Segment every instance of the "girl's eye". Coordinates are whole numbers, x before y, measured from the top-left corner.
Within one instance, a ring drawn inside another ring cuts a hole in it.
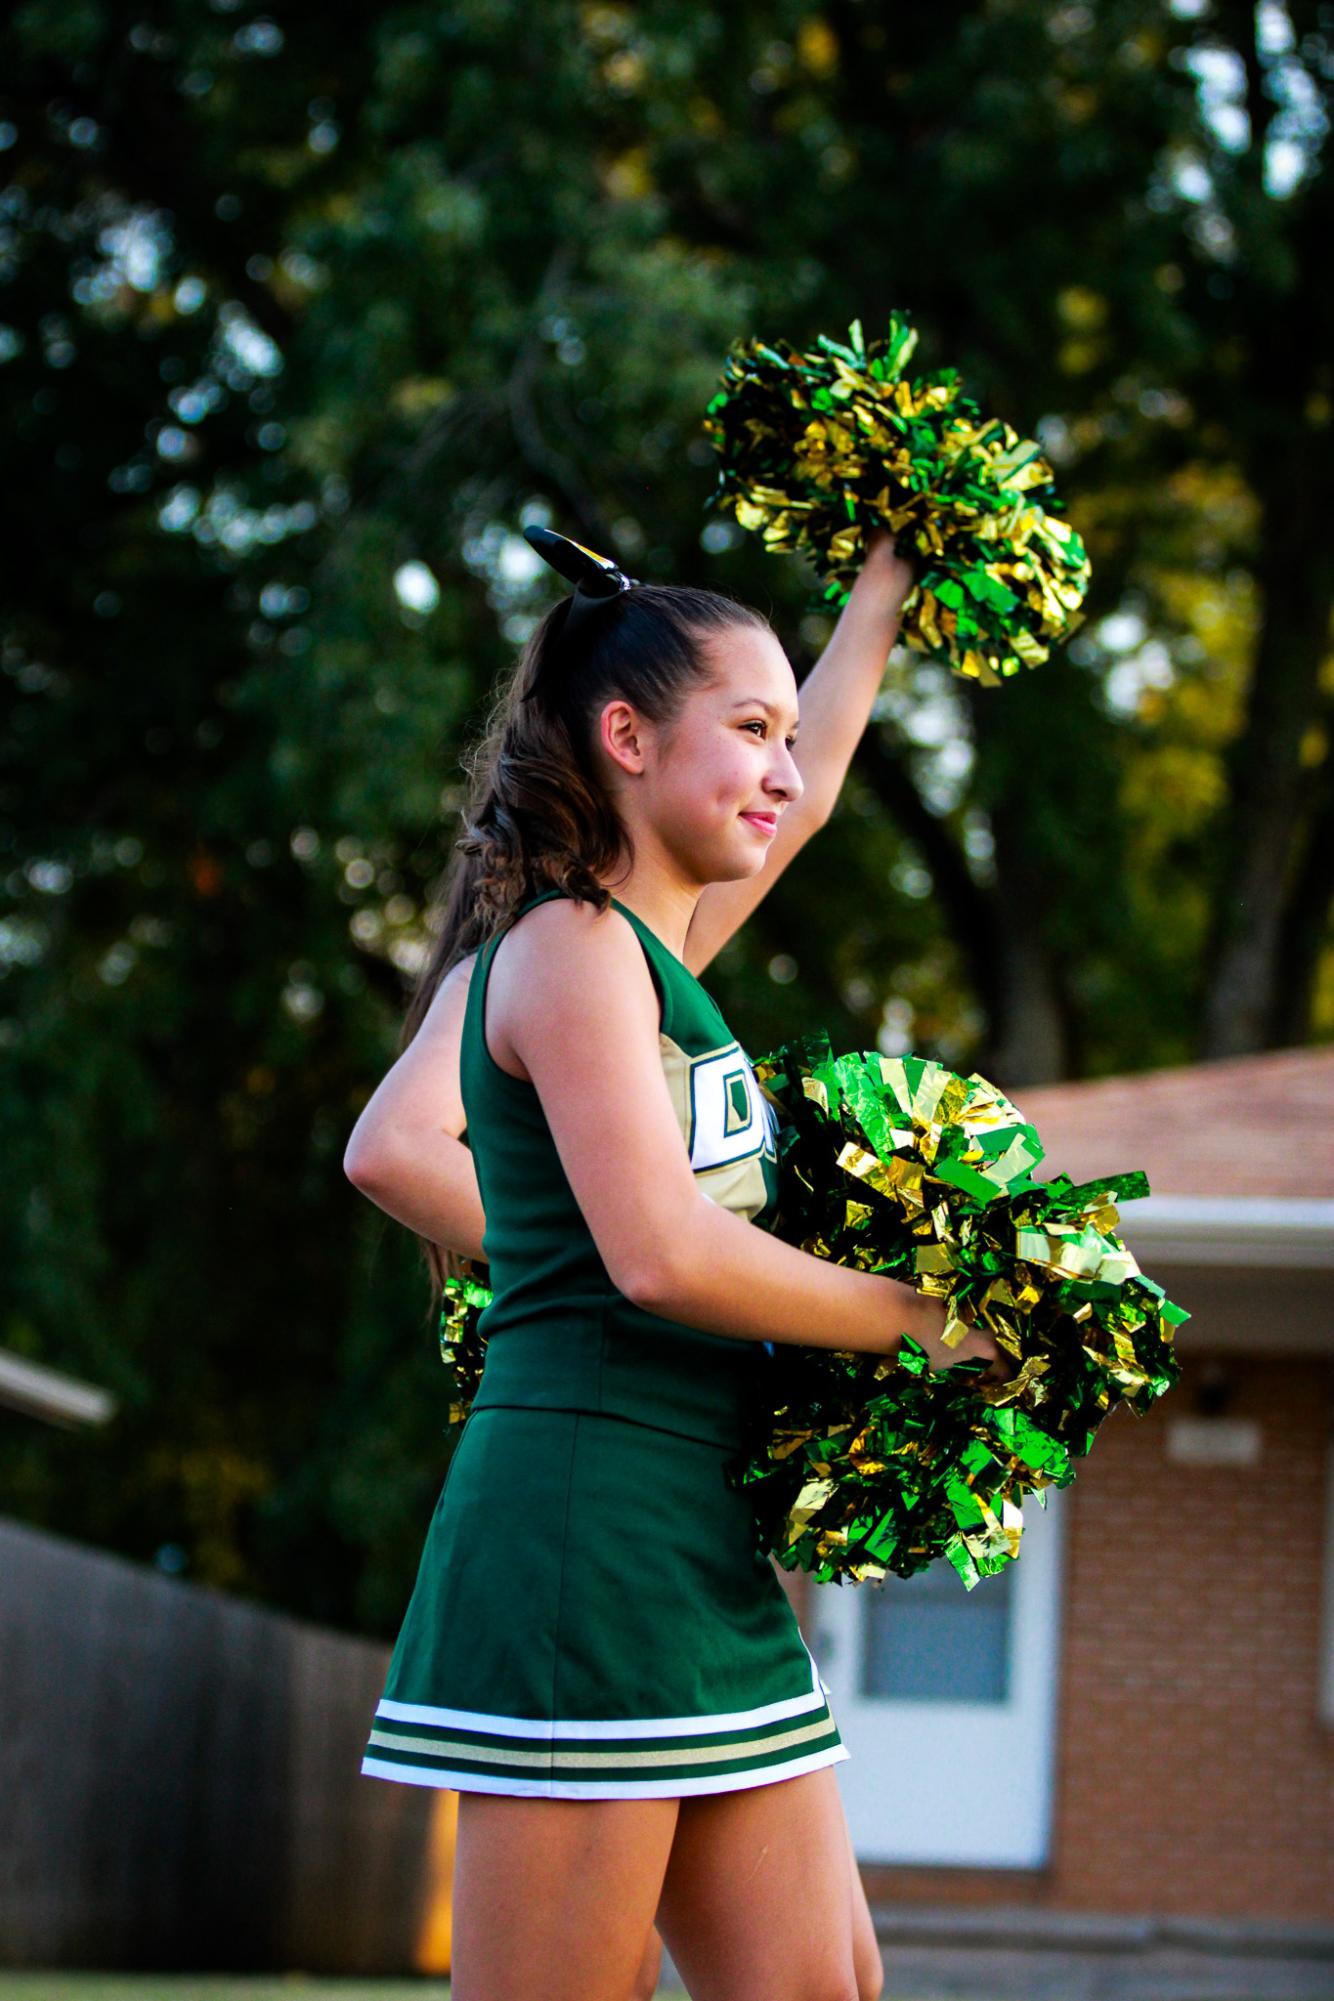
[[[747,729],[758,728],[762,734],[767,732],[767,723],[760,719],[752,719],[741,726]],[[793,749],[797,740],[795,734],[787,736],[785,740],[789,750]]]

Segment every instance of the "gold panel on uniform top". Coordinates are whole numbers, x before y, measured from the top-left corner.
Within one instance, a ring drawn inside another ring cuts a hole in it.
[[[701,1189],[719,1205],[750,1220],[764,1208],[768,1197],[762,1161],[777,1159],[774,1141],[776,1114],[760,1088],[748,1058],[735,1040],[692,1057],[667,1035],[659,1033],[660,1052],[672,1102]]]

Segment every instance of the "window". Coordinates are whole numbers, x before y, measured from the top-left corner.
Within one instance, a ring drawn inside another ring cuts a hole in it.
[[[863,1619],[860,1694],[871,1699],[944,1702],[1002,1703],[1008,1700],[1013,1561],[996,1575],[982,1578],[970,1593],[947,1560],[939,1560],[907,1580],[889,1574],[882,1583],[857,1587],[867,1593]]]

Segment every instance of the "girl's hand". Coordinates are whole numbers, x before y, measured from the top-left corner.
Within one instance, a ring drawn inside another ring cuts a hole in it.
[[[856,584],[861,587],[863,579],[878,590],[887,593],[895,605],[901,605],[913,588],[916,581],[916,572],[912,560],[898,552],[895,535],[886,528],[879,526],[869,532],[863,565]]]
[[[909,1328],[913,1338],[926,1352],[932,1373],[939,1373],[967,1360],[981,1358],[992,1364],[977,1380],[979,1386],[995,1386],[1010,1380],[1016,1372],[1012,1359],[983,1329],[970,1327],[956,1347],[945,1346],[943,1336],[948,1318],[944,1303],[928,1295],[919,1295],[922,1325]]]

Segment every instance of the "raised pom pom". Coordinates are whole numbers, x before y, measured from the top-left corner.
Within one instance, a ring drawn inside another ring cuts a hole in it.
[[[846,345],[821,334],[809,352],[755,338],[733,344],[702,424],[719,457],[718,484],[709,504],[732,509],[739,524],[762,535],[767,549],[807,554],[826,583],[822,600],[843,604],[862,563],[869,531],[880,525],[894,532],[898,549],[915,563],[916,581],[902,608],[900,636],[910,647],[945,658],[955,673],[990,686],[1042,660],[1082,622],[1090,566],[1083,542],[1062,514],[1050,466],[1036,443],[1020,438],[1005,422],[984,417],[951,367],[917,377],[905,372],[918,336],[904,316],[892,312],[886,338],[865,344],[860,321],[853,322]]]

